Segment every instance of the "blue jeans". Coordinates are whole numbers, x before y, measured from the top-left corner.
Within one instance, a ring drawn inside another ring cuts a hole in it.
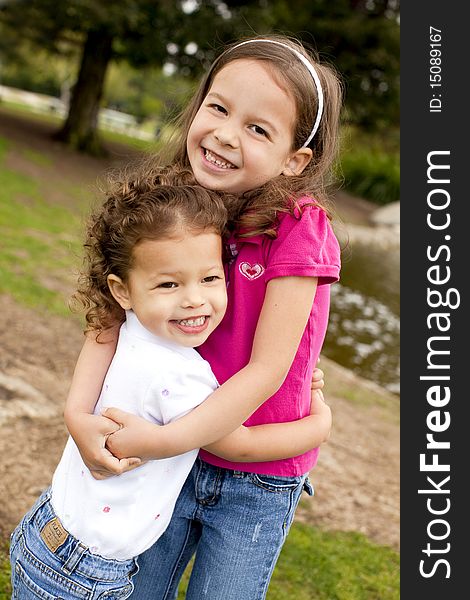
[[[275,477],[228,470],[212,466],[198,459],[192,470],[178,499],[172,519],[168,528],[155,544],[138,558],[139,570],[134,580],[135,588],[130,600],[175,600],[180,579],[192,555],[196,554],[185,600],[264,600],[274,567],[291,524],[303,488],[311,495],[312,489],[306,477]]]
[[[50,503],[50,490],[48,489],[41,496],[32,508],[24,517],[11,536],[10,557],[12,572],[12,600],[31,600],[38,598],[45,600],[69,599],[96,600],[121,600],[129,597],[132,592],[133,586],[131,579],[138,569],[135,559],[124,561],[106,559],[90,553],[88,549],[70,534],[66,532],[58,521]]]

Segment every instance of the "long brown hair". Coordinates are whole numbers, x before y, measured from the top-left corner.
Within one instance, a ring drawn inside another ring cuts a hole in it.
[[[107,276],[112,273],[126,281],[133,264],[133,251],[137,244],[145,240],[158,240],[166,238],[182,227],[190,233],[212,231],[220,235],[224,234],[227,217],[227,211],[219,193],[208,190],[198,185],[184,185],[179,179],[167,176],[151,182],[134,179],[127,179],[122,172],[120,181],[116,180],[106,200],[99,209],[90,216],[86,232],[84,265],[79,279],[77,291],[72,297],[72,307],[85,310],[86,330],[99,334],[124,320],[125,313],[109,291]]]
[[[167,163],[171,163],[183,170],[191,169],[186,147],[187,135],[192,122],[211,86],[216,75],[227,65],[235,60],[246,59],[259,60],[269,65],[274,77],[278,78],[292,96],[296,107],[296,122],[292,143],[292,151],[299,149],[308,137],[314,123],[318,108],[318,100],[316,87],[305,66],[289,47],[304,55],[314,66],[320,80],[324,97],[324,110],[318,130],[309,145],[313,154],[312,159],[301,175],[293,176],[279,175],[257,189],[240,195],[237,208],[231,216],[240,230],[246,235],[266,234],[274,237],[277,212],[294,211],[295,201],[304,195],[312,196],[319,205],[329,212],[328,189],[332,181],[332,168],[337,156],[339,141],[339,120],[342,101],[342,88],[340,79],[334,68],[319,60],[313,52],[308,52],[301,43],[292,38],[280,35],[266,35],[248,39],[252,40],[250,44],[239,45],[242,39],[228,46],[213,63],[188,105],[176,122],[178,132],[173,142],[173,153],[165,148]],[[257,39],[271,40],[283,44],[256,43]],[[286,203],[288,199],[293,201],[290,206]]]

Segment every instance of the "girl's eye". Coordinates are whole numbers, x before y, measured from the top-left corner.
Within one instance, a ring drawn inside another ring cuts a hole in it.
[[[205,283],[210,283],[222,279],[218,276],[214,275],[215,276],[211,276],[205,277],[202,281]]]
[[[255,124],[251,124],[253,125],[250,125],[251,130],[257,134],[265,137],[269,137],[267,131],[261,127]]]
[[[209,107],[213,109],[217,112],[219,112],[223,114],[227,114],[227,110],[221,105],[214,103],[210,104]]]
[[[174,282],[165,282],[160,284],[156,287],[159,288],[170,289],[178,287],[176,286],[178,285]]]

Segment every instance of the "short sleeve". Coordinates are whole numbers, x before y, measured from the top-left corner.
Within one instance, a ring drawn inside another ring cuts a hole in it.
[[[318,277],[318,285],[333,283],[339,279],[340,267],[340,248],[325,211],[317,205],[310,204],[294,214],[286,213],[281,216],[277,239],[271,240],[267,254],[265,277],[266,282],[274,278],[289,276],[297,276]]]
[[[160,424],[167,424],[185,415],[206,399],[216,388],[218,384],[207,362],[199,358],[194,360],[185,360],[181,361],[175,360],[169,372],[157,378],[148,389],[143,405],[142,410],[144,417]]]
[[[165,383],[160,376],[153,380],[149,386],[144,396],[141,401],[141,416],[151,422],[161,425],[165,424],[165,420],[162,407],[165,396],[165,391],[167,387]]]

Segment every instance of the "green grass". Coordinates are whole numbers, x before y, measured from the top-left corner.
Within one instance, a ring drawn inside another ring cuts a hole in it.
[[[301,523],[293,526],[285,545],[274,573],[267,600],[309,600],[313,599],[318,600],[399,600],[399,555],[390,548],[374,544],[361,534],[349,532],[325,532]]]
[[[268,600],[399,600],[399,555],[390,548],[374,544],[361,534],[346,532],[329,532],[321,531],[305,524],[295,523],[292,528],[276,567],[267,596]],[[0,599],[9,597],[9,567],[7,551],[5,545],[0,552]],[[186,571],[177,600],[183,600],[187,587],[190,572]]]
[[[53,165],[53,162],[51,158],[29,148],[22,149],[22,154],[26,159],[35,164],[42,167],[49,167]]]
[[[6,542],[0,544],[0,600],[5,600],[10,599],[11,594],[10,577],[10,569],[8,553],[8,546]]]
[[[64,316],[69,315],[68,298],[75,282],[81,255],[82,220],[92,201],[92,191],[56,178],[54,193],[70,200],[64,203],[51,201],[46,172],[54,169],[53,158],[26,147],[16,148],[28,161],[43,168],[45,175],[42,182],[5,166],[5,160],[10,149],[8,140],[0,138],[0,233],[2,251],[0,255],[0,293],[7,293],[26,305]],[[106,133],[106,138],[143,148],[143,142],[118,134]],[[26,112],[19,107],[2,105],[2,111],[26,116]],[[55,117],[41,114],[41,120],[57,121]],[[32,113],[28,113],[27,119],[36,118]]]
[[[9,147],[8,141],[5,139],[0,137],[0,161],[3,161],[4,157],[5,157]]]
[[[73,211],[63,206],[47,202],[40,190],[38,182],[24,174],[5,168],[1,163],[8,151],[8,143],[0,138],[0,179],[3,183],[0,187],[0,235],[2,250],[0,257],[0,292],[8,293],[26,305],[46,309],[58,314],[70,314],[63,290],[73,285],[74,269],[78,264],[80,249],[81,218],[79,210]]]

